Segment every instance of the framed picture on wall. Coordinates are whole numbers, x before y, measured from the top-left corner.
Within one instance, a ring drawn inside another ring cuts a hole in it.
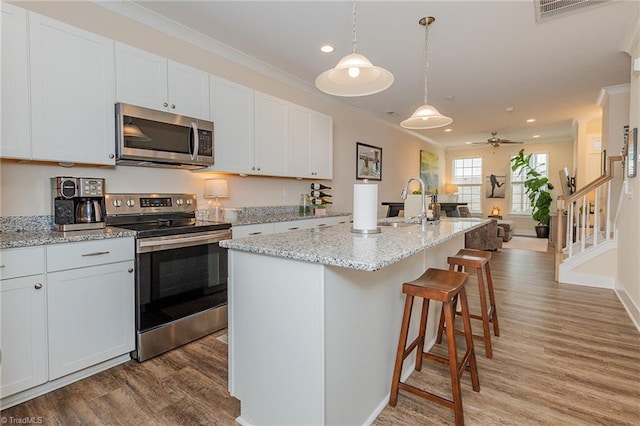
[[[637,175],[637,127],[629,130],[627,136],[626,147],[627,145],[626,154],[626,159],[625,163],[626,169],[626,173],[629,178],[638,176]]]
[[[358,142],[356,144],[356,179],[382,180],[382,148],[369,145]]]

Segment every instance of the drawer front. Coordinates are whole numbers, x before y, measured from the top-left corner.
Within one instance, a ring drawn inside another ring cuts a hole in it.
[[[58,244],[47,246],[47,270],[50,272],[117,262],[130,260],[134,259],[134,253],[135,249],[134,238],[116,238],[112,239],[72,243]]]
[[[44,246],[35,246],[33,247],[7,249],[0,251],[0,279],[6,279],[44,273]]]
[[[232,238],[240,238],[249,236],[270,234],[274,232],[274,223],[267,223],[263,224],[246,225],[238,226],[232,226]]]

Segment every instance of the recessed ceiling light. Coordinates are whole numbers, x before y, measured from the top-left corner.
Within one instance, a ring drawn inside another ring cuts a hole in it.
[[[527,119],[526,122],[528,123],[532,123],[536,121],[536,119],[534,118],[529,118],[531,119]]]
[[[468,145],[472,144],[472,142],[468,141],[464,143]]]
[[[320,47],[321,52],[326,53],[333,53],[335,49],[334,48],[334,47],[328,44],[326,44]]]
[[[444,98],[447,100],[454,100],[455,98],[455,96],[451,95],[449,95]]]
[[[448,128],[443,131],[447,132],[451,132],[453,130],[450,128]]]
[[[508,112],[513,112],[515,108],[513,106],[509,106],[504,109]]]
[[[538,134],[535,135],[533,135],[533,138],[539,138],[542,136]]]

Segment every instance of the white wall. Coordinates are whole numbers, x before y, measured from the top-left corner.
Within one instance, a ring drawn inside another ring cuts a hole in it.
[[[640,328],[640,202],[640,178],[636,177],[627,180],[628,189],[628,195],[623,197],[623,202],[619,220],[618,261],[616,289],[621,299],[636,322],[636,325]],[[640,75],[636,72],[631,71],[630,84],[629,123],[631,128],[640,127]],[[635,20],[635,31],[631,36],[630,51],[632,58],[632,63],[640,57],[640,19]]]
[[[407,178],[419,173],[419,153],[422,148],[434,153],[444,160],[444,151],[438,147],[427,143],[398,128],[392,127],[356,112],[313,88],[300,89],[256,72],[180,40],[140,24],[89,2],[25,2],[18,5],[76,26],[201,69],[252,88],[330,115],[334,117],[334,180],[324,183],[333,188],[334,211],[352,212],[353,184],[355,180],[355,151],[356,141],[383,148],[382,167],[383,180],[379,184],[379,201],[400,201],[399,194]],[[203,179],[212,176],[206,173],[175,170],[119,166],[114,168],[79,166],[64,169],[56,164],[24,163],[4,160],[0,163],[1,171],[0,215],[32,215],[51,214],[49,177],[61,175],[99,177],[107,178],[107,192],[141,192],[152,191],[197,193],[202,203]],[[229,207],[297,204],[301,193],[308,193],[310,181],[280,178],[248,177],[230,176],[230,198],[222,202]],[[379,216],[384,216],[386,208],[379,207]],[[440,176],[444,175],[444,162],[442,162]]]
[[[477,157],[483,157],[483,174],[486,176],[492,173],[498,175],[505,175],[510,176],[511,168],[510,158],[518,153],[520,149],[524,148],[526,153],[548,153],[550,157],[549,171],[551,183],[557,188],[551,192],[554,199],[561,194],[558,171],[566,166],[573,170],[573,140],[563,142],[516,145],[503,145],[497,148],[486,146],[464,149],[447,150],[446,157],[447,170],[444,182],[451,182],[451,163],[454,158]],[[529,216],[509,215],[510,196],[510,181],[507,177],[506,194],[506,199],[485,198],[486,184],[486,179],[483,179],[482,217],[490,215],[493,206],[499,206],[503,219],[515,221],[515,234],[522,235],[535,235],[535,228],[536,222]],[[554,203],[551,208],[556,208]]]

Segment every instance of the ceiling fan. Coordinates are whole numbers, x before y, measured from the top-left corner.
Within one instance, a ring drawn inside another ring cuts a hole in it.
[[[492,132],[491,134],[492,136],[485,142],[476,142],[472,144],[488,144],[495,148],[500,146],[502,144],[521,144],[525,142],[519,141],[513,141],[506,139],[502,139],[496,136],[498,132]]]

